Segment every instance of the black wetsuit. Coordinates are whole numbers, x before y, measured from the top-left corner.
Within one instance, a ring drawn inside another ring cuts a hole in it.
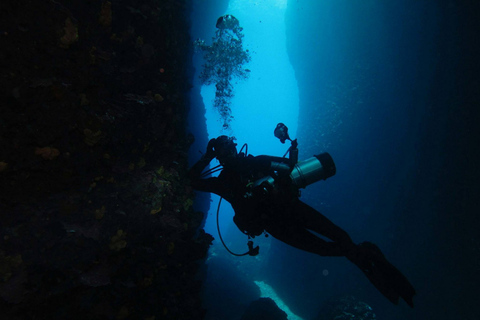
[[[191,169],[190,174],[193,188],[200,191],[216,193],[231,204],[235,212],[234,221],[242,232],[251,236],[261,235],[264,230],[274,237],[296,248],[324,256],[345,256],[350,251],[354,245],[348,234],[316,210],[298,199],[298,192],[290,181],[289,170],[275,170],[275,164],[281,163],[288,169],[289,159],[267,156],[247,156],[239,155],[226,166],[225,166],[218,177],[204,179],[200,178],[201,173],[211,160],[203,158]],[[274,176],[278,187],[265,190],[262,186],[254,188],[250,185],[259,179],[269,175]],[[331,240],[331,242],[317,236],[308,230],[313,231]]]
[[[299,200],[298,194],[289,177],[292,165],[288,159],[268,156],[244,156],[240,154],[225,164],[219,176],[210,178],[202,179],[202,172],[214,157],[203,156],[190,170],[189,174],[193,188],[200,191],[211,192],[221,196],[231,204],[235,212],[234,221],[239,229],[244,233],[253,237],[261,234],[265,231],[277,239],[296,248],[324,256],[344,256],[360,268],[374,286],[388,299],[397,305],[401,296],[409,306],[413,307],[413,297],[416,291],[403,274],[388,261],[378,247],[370,242],[365,242],[355,246],[349,235],[316,210]],[[261,178],[270,175],[275,177],[275,188],[268,185],[251,186],[254,182]],[[313,231],[330,240],[325,240],[309,231]]]

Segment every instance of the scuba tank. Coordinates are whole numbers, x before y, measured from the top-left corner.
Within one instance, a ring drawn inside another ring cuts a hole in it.
[[[323,154],[316,155],[306,160],[298,162],[295,164],[289,176],[294,186],[298,189],[307,187],[307,186],[320,180],[324,180],[336,174],[336,168],[332,157],[327,153],[321,153]],[[252,187],[255,188],[262,186],[266,189],[273,188],[275,187],[275,179],[271,176],[266,176],[255,181]],[[283,163],[282,166],[286,166]]]
[[[297,188],[304,188],[309,185],[320,180],[324,180],[336,174],[336,168],[332,157],[327,153],[323,153],[302,161],[298,162],[294,167],[290,175],[291,180]]]

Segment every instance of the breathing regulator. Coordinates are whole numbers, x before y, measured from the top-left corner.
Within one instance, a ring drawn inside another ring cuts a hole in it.
[[[274,131],[274,135],[279,139],[283,145],[288,139],[292,144],[282,158],[284,158],[289,154],[289,159],[288,164],[284,162],[272,163],[271,165],[274,170],[283,171],[288,170],[293,185],[298,189],[304,188],[311,184],[320,180],[324,180],[336,174],[336,168],[332,157],[327,153],[322,153],[302,161],[298,161],[298,146],[297,139],[292,140],[289,136],[287,126],[282,123],[278,123]],[[250,255],[254,256],[259,253],[259,246],[253,247],[253,243],[250,239],[247,244],[249,250],[242,254],[238,254],[234,253],[227,248],[221,236],[218,219],[220,206],[222,198],[220,200],[217,210],[217,229],[221,240],[227,251],[232,254],[238,256]],[[276,187],[276,182],[274,176],[270,175],[259,179],[254,182],[252,188],[264,188],[266,193],[268,189],[272,189]],[[246,146],[246,143],[241,149]]]

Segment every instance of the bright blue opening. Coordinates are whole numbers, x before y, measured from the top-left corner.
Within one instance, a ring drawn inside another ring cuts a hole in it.
[[[251,62],[244,67],[251,70],[250,76],[246,81],[239,80],[234,82],[234,88],[235,96],[232,102],[232,114],[234,118],[229,129],[223,130],[221,121],[217,111],[213,106],[213,101],[215,93],[215,85],[202,86],[201,92],[206,109],[207,127],[209,139],[218,137],[223,134],[236,136],[239,150],[244,143],[248,143],[248,152],[254,155],[265,154],[279,156],[283,156],[289,145],[282,145],[273,133],[277,123],[282,122],[289,126],[290,137],[296,137],[298,114],[298,90],[293,69],[289,61],[286,48],[285,17],[286,1],[271,0],[267,1],[253,1],[235,0],[230,2],[227,13],[236,17],[244,29],[244,37],[243,42],[244,48],[249,50],[252,56]],[[223,223],[224,236],[228,239],[227,231],[232,221],[230,217],[234,214],[228,211],[228,203],[223,203],[221,215]],[[217,234],[215,216],[217,206],[213,205],[206,222],[205,231],[212,234]],[[218,197],[212,196],[213,203],[218,203]]]
[[[242,46],[251,53],[251,62],[244,66],[252,72],[247,80],[237,80],[233,82],[235,95],[231,105],[233,120],[229,129],[222,128],[223,122],[213,104],[215,93],[215,85],[201,86],[201,93],[206,109],[207,128],[209,139],[224,135],[233,135],[236,139],[238,151],[246,142],[249,154],[283,156],[289,147],[288,141],[283,145],[272,133],[279,122],[285,123],[293,140],[296,136],[299,104],[297,81],[287,53],[285,20],[286,0],[247,1],[243,0],[232,0],[224,14],[230,14],[238,19],[245,35]],[[231,250],[237,253],[244,253],[247,249],[247,237],[238,230],[232,220],[234,214],[229,202],[223,201],[220,210],[220,227],[224,241]],[[206,220],[205,231],[213,235],[216,239],[209,252],[211,258],[221,255],[229,257],[219,240],[216,223],[217,205],[220,197],[212,194],[212,204]],[[268,258],[269,238],[260,237],[255,239],[255,244],[261,246],[262,256],[249,259],[254,262],[249,266],[250,275],[245,279],[253,284],[255,279],[255,270],[262,268],[262,262]],[[262,282],[258,282],[262,295],[276,300],[278,305],[289,313],[289,319],[298,319],[277,296],[272,288]],[[211,162],[211,167],[218,164],[216,160]],[[214,281],[210,278],[207,283],[207,287]],[[221,268],[230,268],[227,264]],[[215,312],[210,309],[210,316]],[[210,38],[204,40],[209,44]],[[265,287],[271,288],[266,292]]]

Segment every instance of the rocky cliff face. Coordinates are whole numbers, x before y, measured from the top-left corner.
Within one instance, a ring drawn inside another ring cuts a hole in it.
[[[0,306],[2,314],[10,319],[161,319],[199,319],[203,317],[199,295],[200,283],[194,280],[199,260],[205,255],[212,238],[197,230],[204,214],[192,210],[193,193],[185,177],[187,166],[187,150],[193,138],[185,134],[185,120],[188,112],[191,42],[188,32],[188,17],[190,6],[188,1],[144,1],[140,4],[132,1],[9,1],[2,4],[0,44],[1,82],[0,155]]]

